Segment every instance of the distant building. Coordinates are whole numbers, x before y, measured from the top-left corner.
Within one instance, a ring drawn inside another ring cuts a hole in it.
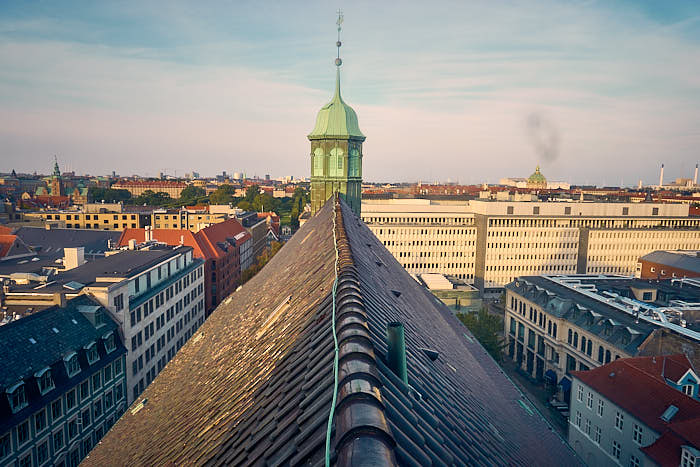
[[[223,221],[227,220],[229,216],[225,214],[210,212],[208,206],[195,206],[191,207],[183,207],[179,209],[159,209],[153,211],[150,223],[154,229],[187,229],[196,232],[204,228]]]
[[[574,372],[569,423],[569,443],[589,465],[602,466],[630,465],[695,466],[700,462],[700,403],[697,399],[698,377],[689,361],[682,355],[620,359],[590,371]],[[677,389],[678,383],[683,384],[686,392]]]
[[[27,317],[0,326],[0,340],[3,351],[0,365],[0,464],[10,466],[77,465],[101,439],[126,409],[126,350],[120,339],[118,325],[101,305],[86,296],[81,296],[59,306],[55,306]]]
[[[570,190],[570,184],[565,182],[557,181],[548,181],[541,172],[539,165],[536,168],[534,173],[527,178],[503,178],[499,180],[499,184],[501,185],[518,188],[538,189],[559,190]]]
[[[174,229],[125,229],[118,241],[118,247],[128,247],[132,240],[137,244],[150,241],[161,242],[172,246],[185,245],[193,248],[194,257],[204,260],[204,282],[206,310],[207,315],[225,298],[232,293],[239,284],[241,273],[250,267],[253,261],[253,243],[250,235],[236,219],[229,219],[200,230],[196,233],[185,229],[178,230]]]
[[[112,189],[121,189],[128,190],[132,195],[134,197],[138,196],[149,190],[155,193],[163,192],[168,194],[171,198],[175,199],[180,198],[180,195],[183,189],[187,187],[185,183],[173,181],[161,180],[157,180],[153,181],[118,181],[111,186]]]
[[[504,285],[521,275],[556,274],[613,274],[634,275],[639,257],[657,249],[700,249],[700,217],[689,216],[689,205],[652,203],[554,202],[525,202],[480,200],[458,201],[432,201],[424,199],[395,199],[363,202],[362,219],[409,273],[439,273],[455,276],[475,285],[483,292],[500,293]]]
[[[645,255],[640,258],[637,266],[637,275],[642,278],[647,279],[693,278],[694,277],[700,277],[700,250],[677,250],[673,251],[655,251]]]
[[[700,303],[700,286],[681,286],[668,281],[660,282],[610,276],[562,276],[522,276],[506,286],[505,319],[504,323],[508,355],[529,375],[537,380],[559,385],[564,395],[564,401],[571,384],[571,372],[579,370],[583,371],[603,365],[619,358],[634,357],[642,355],[674,353],[683,348],[693,361],[700,362],[700,330],[683,327],[694,309],[675,304],[681,301]]]

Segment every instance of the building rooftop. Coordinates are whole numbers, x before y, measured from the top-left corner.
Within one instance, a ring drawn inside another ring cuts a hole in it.
[[[556,434],[448,308],[415,282],[343,201],[334,209],[332,199],[292,237],[263,270],[222,303],[85,460],[86,465],[103,465],[116,458],[135,464],[264,464],[283,465],[316,464],[323,462],[331,401],[337,388],[337,399],[330,440],[330,462],[340,465],[371,463],[379,465],[479,464],[574,465],[581,463],[564,441]],[[387,366],[386,325],[396,320],[405,324],[408,385]],[[331,323],[335,322],[339,358],[337,383],[333,371],[334,345]],[[332,297],[338,251],[338,282],[335,302]]]
[[[84,354],[85,347],[93,343],[97,344],[100,357],[106,354],[103,340],[111,333],[115,333],[118,326],[108,315],[105,309],[85,295],[68,301],[64,309],[56,306],[44,310],[0,327],[0,342],[2,342],[2,358],[0,358],[0,392],[4,392],[10,387],[21,381],[26,383],[35,379],[35,374],[46,368],[51,368],[55,389],[42,396],[38,394],[38,389],[28,388],[27,395],[31,405],[17,413],[12,414],[6,397],[0,398],[0,431],[4,432],[7,427],[12,425],[16,420],[26,418],[33,410],[31,401],[38,398],[49,401],[56,398],[70,381],[86,378],[85,372],[72,377],[67,374],[63,362],[64,358],[75,352],[79,357],[81,368],[88,372],[93,371]],[[115,335],[116,352],[111,355],[115,357],[126,352],[118,336]],[[101,314],[95,321],[95,313]]]
[[[700,303],[700,288],[688,283],[684,285],[677,281],[656,281],[617,276],[577,275],[521,276],[505,287],[539,304],[548,312],[572,322],[629,354],[636,355],[640,346],[655,329],[663,328],[696,342],[700,342],[700,333],[687,326],[686,315],[689,321],[695,309]],[[656,292],[656,300],[643,301],[635,299],[635,290]]]
[[[685,270],[700,274],[700,251],[675,250],[677,251],[655,251],[641,257],[640,259],[646,261],[665,265],[671,267]]]
[[[192,249],[186,246],[177,248],[173,248],[162,245],[156,245],[148,250],[123,250],[111,255],[97,259],[70,270],[60,272],[56,275],[51,276],[47,282],[40,284],[31,281],[27,284],[13,284],[11,292],[39,292],[43,293],[64,292],[76,292],[86,285],[98,286],[110,284],[114,282],[99,282],[98,278],[125,278],[134,276],[170,258]],[[41,284],[40,290],[36,287]]]
[[[6,275],[17,272],[37,272],[43,267],[60,267],[56,260],[64,257],[64,248],[77,247],[83,246],[85,250],[85,257],[88,261],[94,257],[101,257],[109,249],[108,242],[116,242],[120,236],[120,231],[112,231],[77,229],[50,229],[35,227],[20,227],[13,233],[36,253],[34,257],[23,257],[0,262],[0,275]]]
[[[663,357],[642,357],[644,358],[621,359],[589,371],[572,372],[572,375],[623,409],[632,414],[662,436],[655,443],[648,447],[642,448],[642,451],[661,465],[680,465],[680,446],[689,444],[700,448],[700,402],[671,387],[659,378],[655,371],[649,369],[658,367],[656,360],[662,361]],[[667,422],[662,416],[673,405],[677,410]],[[678,364],[682,364],[683,356],[665,357]],[[675,449],[670,448],[679,441]]]

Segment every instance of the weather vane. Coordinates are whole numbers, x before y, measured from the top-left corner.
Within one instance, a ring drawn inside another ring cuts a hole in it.
[[[343,14],[341,9],[340,8],[337,12],[338,14],[338,18],[336,22],[337,25],[338,37],[336,44],[337,48],[337,57],[335,61],[336,66],[341,66],[342,62],[339,55],[340,55],[340,46],[342,45],[340,39],[341,26],[343,22]]]

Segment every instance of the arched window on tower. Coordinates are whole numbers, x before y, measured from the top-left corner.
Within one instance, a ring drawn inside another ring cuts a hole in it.
[[[313,157],[312,176],[322,176],[324,171],[324,154],[322,148],[319,147],[315,149]]]
[[[329,175],[333,177],[340,177],[344,175],[343,170],[343,157],[344,153],[342,148],[334,148],[330,150],[329,171]]]
[[[348,159],[348,176],[353,177],[360,177],[360,163],[359,150],[356,148],[352,148],[350,152]]]

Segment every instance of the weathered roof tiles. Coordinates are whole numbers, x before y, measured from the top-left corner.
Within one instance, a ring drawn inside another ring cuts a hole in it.
[[[484,350],[446,308],[412,280],[343,201],[334,207],[332,200],[304,225],[260,273],[220,306],[141,396],[149,401],[137,414],[126,413],[85,461],[87,465],[101,465],[115,458],[135,464],[317,465],[324,462],[328,418],[335,387],[338,392],[331,433],[330,459],[332,464],[431,465],[555,465],[580,463],[572,451],[536,413],[523,409],[530,406]],[[389,321],[401,321],[405,325],[409,385],[403,383],[386,365],[385,329]],[[338,279],[335,314],[338,345],[338,383],[333,376],[334,341],[330,326],[333,315],[332,287],[335,277],[336,245],[338,253]],[[433,360],[424,349],[433,349],[439,355]]]

